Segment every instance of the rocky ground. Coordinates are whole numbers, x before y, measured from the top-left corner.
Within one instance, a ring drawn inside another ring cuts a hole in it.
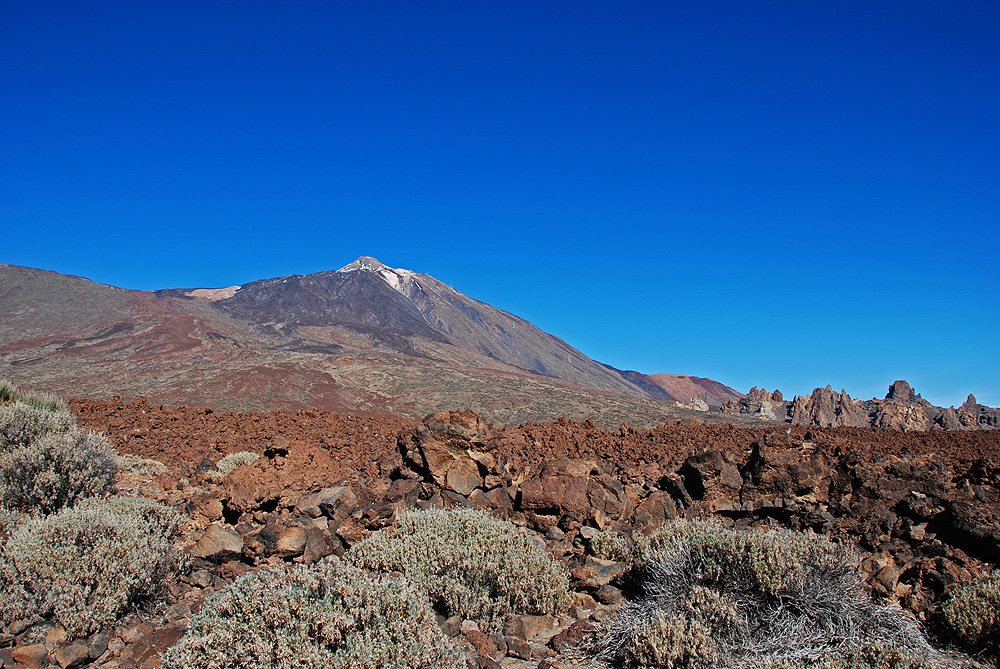
[[[680,422],[640,431],[623,424],[616,432],[597,429],[592,422],[569,421],[494,428],[471,412],[438,413],[421,422],[386,418],[340,416],[320,411],[217,414],[211,410],[77,399],[70,402],[82,427],[104,432],[120,451],[165,463],[166,474],[123,476],[120,487],[178,506],[192,518],[187,533],[188,568],[169,584],[164,600],[136,613],[121,627],[69,644],[57,626],[46,625],[6,630],[0,638],[0,663],[33,666],[156,667],[159,653],[177,640],[207,597],[245,572],[286,562],[311,563],[330,553],[340,553],[373,531],[391,524],[401,508],[475,506],[509,519],[537,538],[572,573],[573,607],[562,619],[526,616],[513,620],[502,635],[484,636],[469,621],[449,620],[441,623],[468,648],[470,667],[537,667],[570,665],[568,651],[622,602],[624,564],[595,557],[590,541],[603,530],[647,534],[677,516],[717,517],[731,523],[803,528],[856,544],[863,553],[862,571],[875,597],[899,602],[940,633],[940,606],[952,590],[1000,562],[1000,430],[907,432],[865,428],[773,427],[768,429]],[[261,458],[221,478],[214,466],[225,455],[240,451],[256,452]]]

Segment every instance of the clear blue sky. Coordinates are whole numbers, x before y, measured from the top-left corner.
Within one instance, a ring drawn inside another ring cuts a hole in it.
[[[478,2],[52,2],[33,0],[0,2],[0,262],[40,267],[129,288],[212,287],[337,268],[362,255],[434,275],[469,295],[518,314],[603,362],[630,369],[709,376],[744,391],[756,383],[792,396],[829,383],[862,397],[882,396],[891,380],[907,378],[925,398],[949,406],[974,391],[981,402],[1000,405],[1000,2]]]

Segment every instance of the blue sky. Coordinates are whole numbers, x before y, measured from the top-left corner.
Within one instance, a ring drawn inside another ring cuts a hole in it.
[[[891,381],[905,377],[927,399],[949,406],[973,391],[981,402],[1000,405],[1000,271],[996,260],[1000,223],[1000,4],[993,2],[434,2],[38,2],[0,2],[0,262],[46,268],[128,288],[219,286],[337,268],[362,255],[434,275],[467,294],[522,316],[601,361],[628,369],[709,376],[743,391],[756,384],[798,395],[828,383],[862,397],[882,396]]]

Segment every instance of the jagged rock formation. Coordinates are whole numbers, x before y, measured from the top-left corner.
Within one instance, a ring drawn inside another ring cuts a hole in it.
[[[883,400],[860,401],[853,399],[844,391],[836,394],[829,385],[824,389],[817,388],[811,396],[797,396],[790,408],[790,422],[795,425],[874,427],[907,431],[919,431],[935,429],[991,429],[1000,426],[1000,410],[978,405],[972,394],[959,409],[935,407],[925,400],[905,381],[897,381],[892,384]]]
[[[793,425],[831,427],[871,427],[909,431],[922,431],[938,429],[972,430],[1000,428],[1000,409],[979,405],[972,394],[959,409],[937,407],[925,400],[903,379],[891,384],[884,399],[860,400],[851,398],[846,390],[836,391],[830,386],[815,389],[811,395],[796,396],[792,402],[786,402],[779,391],[771,392],[755,387],[739,400],[726,402],[721,409],[723,413],[734,415],[751,415],[762,419],[784,421]]]
[[[744,414],[754,415],[765,420],[782,420],[786,417],[788,403],[784,401],[782,393],[776,389],[772,394],[765,389],[754,386],[745,396],[737,400],[730,400],[723,404],[721,408],[722,413],[733,415]]]

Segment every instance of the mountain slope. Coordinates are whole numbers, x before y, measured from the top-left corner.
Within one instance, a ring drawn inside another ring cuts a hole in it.
[[[464,295],[429,275],[388,267],[373,258],[363,257],[337,271],[256,281],[241,287],[232,298],[216,301],[215,307],[237,318],[260,324],[275,323],[298,325],[341,327],[364,333],[389,333],[406,338],[410,345],[400,351],[409,355],[423,354],[423,348],[413,345],[412,338],[420,338],[461,348],[527,372],[639,397],[652,397],[644,389],[524,320]]]
[[[688,416],[665,401],[667,394],[637,376],[635,382],[519,318],[464,295],[428,275],[389,268],[367,257],[336,271],[263,280],[224,289],[171,289],[153,292],[125,290],[43,270],[0,265],[0,375],[39,390],[101,398],[144,395],[152,402],[211,406],[226,409],[320,408],[340,412],[421,417],[430,412],[468,407],[499,423],[594,417],[600,425],[615,427],[623,421],[639,426]]]

